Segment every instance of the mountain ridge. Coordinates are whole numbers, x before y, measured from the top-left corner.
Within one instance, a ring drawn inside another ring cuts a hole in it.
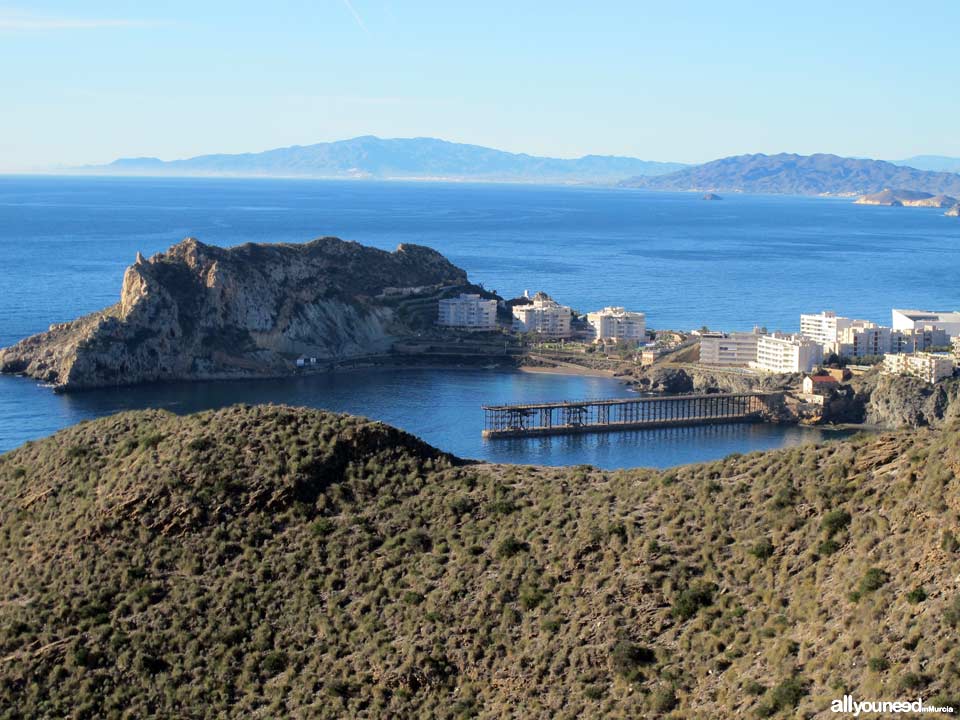
[[[184,159],[165,161],[152,157],[120,158],[106,165],[87,166],[78,170],[87,173],[194,175],[220,175],[410,179],[463,179],[517,181],[603,182],[616,181],[630,175],[673,171],[685,166],[679,163],[665,163],[622,156],[586,155],[572,160],[508,152],[473,144],[457,143],[430,137],[404,138],[383,138],[367,135],[339,141],[283,147],[260,152],[207,154]]]
[[[767,154],[757,153],[726,157],[666,175],[630,178],[621,182],[620,186],[656,190],[711,192],[732,192],[811,195],[855,196],[876,193],[888,188],[902,188],[907,190],[956,196],[960,193],[960,174],[924,171],[879,160],[867,160],[820,153],[807,156],[791,153]]]

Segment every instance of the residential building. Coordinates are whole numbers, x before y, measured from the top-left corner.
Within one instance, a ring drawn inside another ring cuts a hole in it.
[[[831,345],[837,343],[840,333],[846,328],[850,327],[854,321],[849,318],[839,316],[833,311],[826,310],[817,314],[800,314],[800,334],[814,340],[829,352],[835,352]]]
[[[606,307],[599,311],[587,314],[587,321],[594,329],[596,341],[601,342],[611,341],[636,344],[646,340],[646,329],[645,314],[641,312],[628,312],[622,307]]]
[[[936,325],[926,324],[925,325],[907,329],[896,329],[891,332],[891,353],[907,353],[920,352],[936,348],[950,346],[950,338],[944,329]]]
[[[496,319],[497,303],[495,299],[484,299],[478,294],[461,294],[457,297],[440,299],[438,306],[438,325],[446,327],[459,328],[475,330],[494,330],[497,326]]]
[[[909,330],[921,328],[927,325],[935,325],[944,330],[951,339],[960,336],[960,311],[932,311],[897,309],[892,309],[892,326],[894,330]]]
[[[706,365],[733,366],[746,366],[757,359],[757,347],[760,334],[757,329],[752,332],[734,332],[730,333],[714,332],[704,332],[700,338],[700,363]]]
[[[805,395],[827,395],[840,384],[832,375],[809,375],[804,378],[802,385],[802,390]]]
[[[954,369],[954,360],[949,354],[922,353],[905,354],[889,354],[884,357],[883,372],[887,374],[905,375],[919,378],[929,383],[935,383],[944,378],[952,376]]]
[[[839,331],[836,342],[824,348],[825,353],[835,353],[841,357],[852,358],[883,355],[891,351],[891,329],[868,321],[855,320]]]
[[[568,338],[571,334],[571,327],[572,311],[570,307],[560,305],[543,293],[537,293],[530,303],[514,306],[512,310],[513,318],[513,330],[522,333],[535,333],[550,338]]]
[[[809,372],[822,363],[823,359],[823,348],[819,343],[812,339],[799,335],[789,335],[775,334],[759,336],[757,347],[757,359],[749,365],[758,369],[776,373],[786,373]]]
[[[960,337],[958,337],[953,340],[953,353],[956,359],[960,361]]]

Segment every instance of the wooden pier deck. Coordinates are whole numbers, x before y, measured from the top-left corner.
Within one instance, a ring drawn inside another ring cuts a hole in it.
[[[654,428],[757,421],[762,420],[773,404],[782,398],[782,393],[758,393],[672,395],[556,402],[532,404],[483,406],[485,417],[483,437],[491,439]]]

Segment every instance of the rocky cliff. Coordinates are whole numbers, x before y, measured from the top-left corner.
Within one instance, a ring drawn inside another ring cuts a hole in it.
[[[302,354],[324,360],[341,359],[388,350],[393,340],[434,319],[403,312],[407,298],[428,296],[447,287],[466,285],[466,273],[429,248],[404,244],[392,253],[333,238],[323,238],[304,244],[248,244],[231,248],[212,247],[190,238],[146,260],[140,255],[126,271],[118,304],[26,339],[0,353],[0,372],[26,374],[66,390],[163,380],[237,377],[280,374],[292,370],[295,358]],[[426,302],[420,312],[435,313],[435,306]]]
[[[892,376],[872,373],[858,379],[854,384],[857,401],[863,408],[863,422],[887,428],[941,427],[960,417],[960,379],[947,379],[932,385],[915,378]]]

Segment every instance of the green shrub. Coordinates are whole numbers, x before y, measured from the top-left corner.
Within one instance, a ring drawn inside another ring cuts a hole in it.
[[[918,586],[907,594],[908,601],[912,603],[919,603],[924,601],[929,597],[922,586]]]
[[[519,599],[521,604],[525,609],[530,610],[536,608],[545,599],[546,595],[540,588],[528,586],[521,588]]]
[[[618,674],[628,679],[634,679],[638,676],[640,667],[656,662],[655,651],[628,640],[620,640],[614,644],[611,653],[611,660],[614,671]]]
[[[529,549],[528,543],[523,542],[510,535],[499,544],[497,551],[498,556],[502,558],[509,558],[514,556]]]
[[[847,527],[850,523],[852,519],[850,513],[842,509],[836,509],[827,513],[824,517],[821,523],[821,527],[827,532],[829,538]]]
[[[864,576],[859,583],[859,588],[861,595],[875,591],[884,585],[889,579],[889,574],[882,569],[873,567],[867,570]]]
[[[766,687],[760,683],[754,680],[752,680],[745,684],[743,689],[748,695],[758,696],[766,692]]]
[[[951,603],[944,612],[943,617],[947,624],[953,627],[960,625],[960,595],[956,595]]]
[[[709,584],[699,584],[685,589],[678,594],[673,603],[672,612],[675,617],[681,620],[691,619],[700,609],[711,605],[713,601],[714,586]]]
[[[868,664],[869,669],[875,672],[882,672],[890,668],[890,663],[886,658],[878,656],[869,659]]]
[[[841,547],[838,543],[832,539],[827,539],[820,543],[818,547],[818,554],[828,556],[836,552]]]
[[[800,678],[794,677],[784,681],[772,689],[770,693],[769,700],[771,706],[775,711],[789,710],[796,707],[800,701],[807,693],[806,683]]]
[[[650,705],[653,711],[659,714],[667,713],[674,709],[678,703],[675,691],[673,687],[666,687],[658,690],[653,693],[650,700]]]
[[[281,651],[274,651],[266,655],[261,663],[261,667],[265,675],[272,677],[286,669],[287,663],[287,654]]]
[[[772,543],[769,539],[765,538],[756,543],[749,551],[751,555],[761,560],[765,560],[771,557],[774,553],[774,547]]]

